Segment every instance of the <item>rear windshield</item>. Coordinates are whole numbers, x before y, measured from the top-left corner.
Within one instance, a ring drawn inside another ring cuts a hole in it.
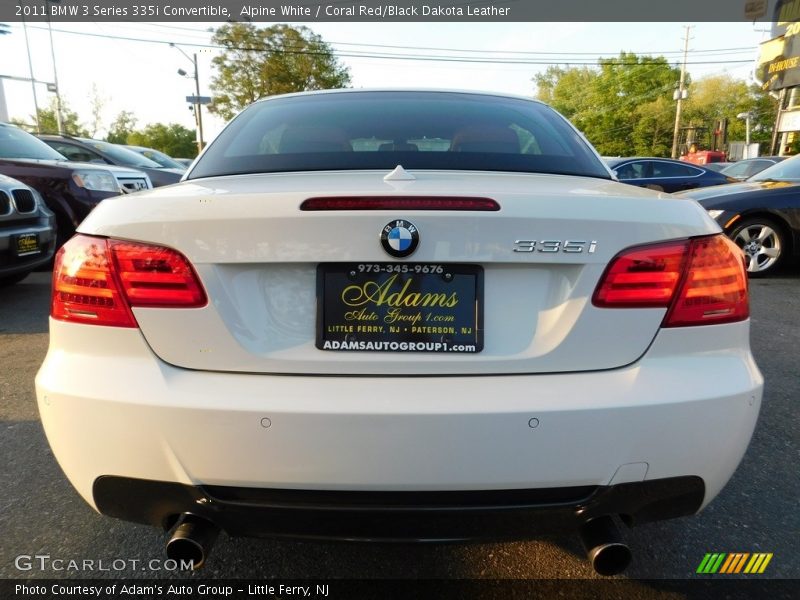
[[[400,164],[407,169],[430,169],[531,172],[578,175],[610,179],[609,173],[584,140],[553,110],[537,102],[475,94],[424,92],[350,92],[277,98],[252,105],[231,122],[200,158],[188,178],[252,173],[327,170],[392,169]]]

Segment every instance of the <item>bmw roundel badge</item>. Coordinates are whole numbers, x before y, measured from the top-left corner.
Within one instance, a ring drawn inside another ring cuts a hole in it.
[[[396,258],[403,258],[411,255],[416,249],[419,243],[419,234],[417,228],[413,224],[405,220],[400,219],[389,222],[382,230],[380,236],[383,249],[390,255]]]

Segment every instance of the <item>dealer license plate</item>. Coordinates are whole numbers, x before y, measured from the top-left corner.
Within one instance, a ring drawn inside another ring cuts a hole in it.
[[[38,234],[34,233],[28,233],[15,236],[14,245],[13,247],[16,255],[20,257],[38,254],[41,252],[38,240]]]
[[[478,353],[483,349],[483,269],[475,265],[408,263],[327,263],[319,265],[317,270],[318,310],[316,346],[323,350],[338,351],[445,352]]]

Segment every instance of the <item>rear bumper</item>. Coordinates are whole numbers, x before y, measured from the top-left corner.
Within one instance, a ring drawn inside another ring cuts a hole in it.
[[[576,530],[587,519],[617,513],[630,525],[694,514],[700,507],[706,490],[700,477],[682,477],[614,485],[521,490],[419,492],[359,492],[284,490],[219,486],[194,486],[175,483],[105,476],[94,481],[93,496],[99,511],[108,516],[170,529],[177,515],[190,513],[211,521],[232,536],[393,541],[433,541],[527,539],[543,534]]]
[[[311,494],[329,493],[467,493],[511,490],[584,492],[551,503],[527,502],[520,510],[546,514],[546,520],[574,519],[583,506],[613,507],[639,521],[693,513],[716,496],[734,472],[746,450],[758,417],[763,381],[748,349],[749,322],[661,331],[644,357],[632,366],[607,371],[537,375],[430,377],[353,377],[262,375],[191,371],[170,366],[155,357],[138,330],[79,325],[51,320],[50,350],[35,380],[40,414],[51,447],[65,474],[88,503],[109,515],[161,524],[169,511],[219,510],[231,521],[220,523],[233,534],[245,533],[250,504],[263,513],[263,497],[279,489]],[[330,510],[277,511],[266,501],[267,521],[309,522],[309,531],[323,525]],[[684,490],[652,492],[657,482],[673,483],[695,477],[703,487],[692,484],[691,502],[675,501]],[[630,489],[651,499],[638,507],[598,500]],[[105,476],[148,482],[127,495],[104,480]],[[233,501],[237,490],[256,490],[259,501]],[[348,510],[357,522],[364,511]],[[371,509],[369,520],[385,513]],[[628,489],[620,484],[643,484]]]

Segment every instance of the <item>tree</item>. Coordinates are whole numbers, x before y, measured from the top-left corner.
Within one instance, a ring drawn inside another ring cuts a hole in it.
[[[640,56],[623,52],[616,58],[598,60],[599,69],[550,67],[543,75],[538,75],[533,79],[537,84],[537,97],[549,103],[575,123],[603,155],[664,154],[664,148],[671,146],[671,129],[668,112],[674,87],[679,77],[678,69],[671,67],[663,57]]]
[[[195,130],[191,130],[179,124],[173,124],[154,123],[146,126],[143,130],[130,133],[127,138],[127,144],[141,146],[159,150],[171,156],[185,158],[193,158],[197,155],[196,134]]]
[[[106,141],[117,144],[127,144],[129,135],[133,132],[137,122],[137,120],[133,113],[128,111],[121,111],[111,124],[106,137]]]
[[[62,116],[63,132],[69,135],[80,137],[86,137],[89,133],[85,127],[81,124],[77,113],[68,108],[66,102],[62,100]],[[49,107],[44,109],[40,108],[38,111],[40,132],[44,134],[59,134],[56,112],[56,100],[52,97]],[[12,120],[13,123],[29,131],[36,131],[36,115],[29,115],[27,122],[15,119]]]
[[[264,29],[250,23],[226,23],[216,30],[211,42],[225,48],[222,53],[211,61],[217,72],[212,79],[213,100],[207,109],[225,119],[230,119],[240,110],[259,99],[275,94],[346,87],[350,82],[349,70],[336,59],[331,47],[305,26],[274,25]]]
[[[728,119],[728,141],[744,141],[746,137],[746,121],[736,116],[743,113],[751,113],[751,142],[770,143],[777,109],[777,101],[766,92],[762,91],[758,85],[749,85],[743,81],[734,79],[729,75],[719,75],[702,78],[689,87],[683,120],[683,125],[693,125],[711,128],[717,120]]]
[[[543,82],[538,77],[539,92],[551,95],[557,109],[562,110],[587,136],[601,153],[612,155],[654,154],[671,142],[671,131],[665,122],[664,105],[679,75],[678,71],[669,65],[663,57],[638,56],[631,53],[621,53],[619,57],[599,60],[599,69],[577,68],[563,69],[552,82]]]
[[[599,60],[597,69],[551,67],[535,77],[538,98],[550,104],[566,116],[580,129],[602,154],[629,156],[633,155],[670,156],[676,107],[673,94],[680,76],[679,70],[669,65],[665,58],[621,53],[618,58]],[[745,122],[736,116],[742,113],[751,113],[751,141],[767,142],[771,139],[774,117],[777,106],[775,100],[756,86],[733,78],[729,75],[708,76],[693,83],[687,75],[688,99],[685,103],[681,124],[711,128],[720,119],[728,119],[728,140],[745,140]]]
[[[551,66],[542,74],[538,74],[533,78],[537,85],[537,97],[571,119],[587,105],[587,98],[586,93],[593,87],[598,76],[596,71],[587,67],[566,69],[558,66]]]
[[[107,98],[100,93],[96,83],[92,83],[92,86],[89,98],[89,105],[91,112],[91,120],[89,128],[89,137],[94,138],[97,133],[102,127],[102,115],[106,102]]]

